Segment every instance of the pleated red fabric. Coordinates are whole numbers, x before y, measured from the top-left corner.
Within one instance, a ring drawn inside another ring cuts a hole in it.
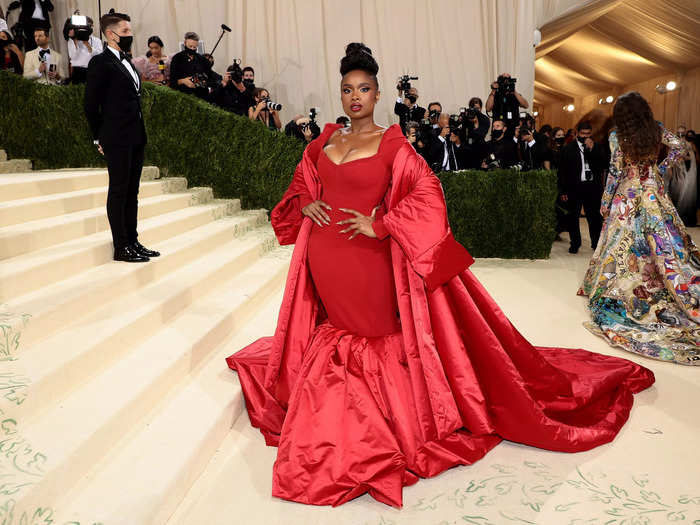
[[[400,323],[398,332],[368,337],[332,323],[313,284],[307,251],[313,223],[300,214],[302,205],[320,197],[322,187],[315,167],[323,145],[338,125],[328,124],[319,138],[308,146],[287,192],[270,217],[281,244],[295,244],[275,335],[261,339],[227,358],[228,365],[238,372],[252,425],[260,429],[268,445],[279,446],[273,473],[273,496],[314,505],[338,505],[365,493],[386,504],[401,507],[403,487],[457,465],[470,465],[504,439],[555,451],[578,452],[612,441],[629,416],[635,394],[654,383],[653,372],[632,362],[579,349],[535,348],[521,336],[467,267],[474,261],[451,235],[440,182],[405,140],[392,154],[391,179],[380,220],[390,236],[390,256]]]

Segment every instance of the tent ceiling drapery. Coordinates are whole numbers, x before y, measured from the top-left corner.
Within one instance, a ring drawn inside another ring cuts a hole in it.
[[[546,93],[537,87],[539,83],[547,85],[564,96],[581,96],[631,84],[668,73],[681,73],[700,66],[700,0],[594,0],[542,26],[542,41],[536,51],[536,74],[535,101],[545,104],[552,100],[551,92]]]

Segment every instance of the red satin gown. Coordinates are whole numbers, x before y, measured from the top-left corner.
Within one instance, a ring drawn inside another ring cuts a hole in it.
[[[336,222],[349,217],[340,207],[354,209],[367,215],[381,202],[391,181],[393,156],[404,141],[398,125],[385,132],[376,155],[336,165],[321,149],[316,166],[322,187],[322,199],[333,208],[329,213],[332,225],[313,225],[308,242],[308,263],[315,290],[327,317],[315,327],[290,395],[278,439],[266,432],[268,443],[279,447],[273,471],[273,496],[314,505],[339,505],[367,492],[381,502],[398,507],[402,506],[402,488],[454,466],[472,464],[495,446],[510,429],[497,433],[493,421],[504,415],[515,434],[509,438],[556,450],[581,451],[611,440],[626,420],[632,404],[632,393],[653,383],[651,372],[630,362],[577,350],[539,349],[514,341],[525,355],[504,358],[503,351],[493,344],[489,324],[511,326],[477,281],[467,282],[473,311],[464,312],[465,327],[434,324],[436,340],[447,348],[453,338],[472,333],[477,356],[472,364],[463,361],[468,355],[446,361],[448,376],[455,392],[466,391],[471,400],[460,403],[462,420],[470,423],[473,433],[463,426],[442,439],[426,442],[420,429],[431,407],[417,406],[402,337],[389,238],[373,239],[360,235],[351,241]],[[230,367],[239,372],[252,422],[259,420],[269,394],[262,388],[267,350],[255,344],[228,358]],[[478,388],[493,390],[491,405],[485,407]],[[583,359],[587,381],[578,381]],[[544,353],[557,369],[546,363],[539,353]],[[531,379],[546,373],[539,384]],[[541,427],[529,429],[534,418]],[[518,364],[525,369],[525,377],[519,375]],[[457,306],[461,298],[451,298]],[[455,288],[453,294],[465,293]]]

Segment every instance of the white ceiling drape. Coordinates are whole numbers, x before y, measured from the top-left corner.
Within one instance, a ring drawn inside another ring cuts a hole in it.
[[[215,54],[217,70],[222,72],[234,57],[256,69],[256,83],[269,89],[273,98],[283,104],[282,120],[307,111],[312,106],[320,108],[322,121],[331,121],[341,114],[338,65],[346,44],[353,41],[363,41],[371,48],[380,65],[379,81],[383,99],[376,114],[377,123],[384,124],[394,123],[393,102],[397,95],[395,87],[397,76],[408,72],[421,78],[415,83],[420,93],[419,103],[425,107],[431,100],[439,100],[450,113],[465,105],[471,96],[487,97],[490,82],[500,73],[509,72],[518,79],[518,90],[531,102],[534,94],[534,59],[533,32],[537,23],[557,15],[576,2],[572,0],[444,0],[438,2],[419,0],[360,0],[356,2],[332,0],[103,0],[103,13],[112,7],[131,16],[135,33],[134,54],[145,54],[147,37],[158,34],[164,42],[168,53],[176,52],[185,31],[197,31],[210,50],[219,34],[222,22],[231,27]],[[97,20],[97,0],[54,0],[54,39],[61,46],[60,28],[75,8]]]

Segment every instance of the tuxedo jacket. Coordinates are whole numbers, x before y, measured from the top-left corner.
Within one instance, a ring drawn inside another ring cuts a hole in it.
[[[84,105],[85,113],[94,139],[102,145],[112,145],[123,146],[146,144],[146,134],[141,105],[141,82],[136,84],[131,74],[118,57],[106,46],[102,53],[93,57],[88,66]]]
[[[39,72],[41,62],[39,54],[41,48],[35,48],[34,50],[28,51],[25,55],[23,70],[23,76],[28,79],[37,81],[44,84],[51,83],[46,75]],[[63,56],[54,49],[50,49],[49,59],[47,63],[55,66],[62,79],[68,78],[68,69],[67,64]]]
[[[576,195],[577,189],[581,182],[582,161],[578,141],[574,140],[563,148],[560,153],[558,161],[558,185],[560,194],[571,194]],[[606,167],[606,154],[603,148],[600,144],[596,143],[593,149],[587,154],[588,158],[589,166],[593,174],[593,181],[602,193],[604,184],[603,177],[603,173]]]
[[[21,10],[19,18],[21,22],[25,23],[31,20],[35,9],[35,4],[34,0],[22,0],[21,5]],[[49,13],[53,11],[54,7],[51,0],[40,0],[40,4],[47,28],[51,28]]]

